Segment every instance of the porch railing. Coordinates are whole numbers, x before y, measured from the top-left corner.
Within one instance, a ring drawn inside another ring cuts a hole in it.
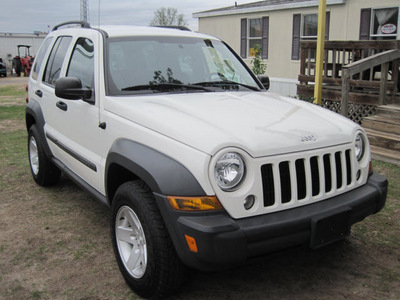
[[[379,90],[378,105],[387,104],[386,97],[389,82],[388,81],[388,76],[391,62],[392,65],[391,70],[391,75],[390,90],[393,90],[393,94],[397,94],[397,87],[399,67],[398,67],[400,56],[400,50],[388,50],[383,52],[376,54],[350,64],[343,66],[342,83],[342,114],[347,117],[348,113],[348,107],[350,95],[350,83],[353,77],[358,74],[362,78],[363,74],[366,70],[370,70],[370,74],[374,72],[374,68],[378,66],[380,67],[380,76],[379,87],[371,80],[367,83],[371,85],[374,83]],[[361,79],[359,82],[363,82]],[[369,88],[371,86],[365,86]]]
[[[398,55],[400,47],[400,40],[386,41],[325,41],[325,48],[323,70],[323,89],[322,98],[327,101],[336,101],[336,107],[340,107],[337,111],[347,116],[350,104],[354,104],[366,106],[374,106],[390,102],[399,100],[398,92],[399,72],[399,59]],[[314,93],[315,71],[315,59],[316,41],[301,41],[301,64],[300,69],[298,91],[298,96],[312,97]]]

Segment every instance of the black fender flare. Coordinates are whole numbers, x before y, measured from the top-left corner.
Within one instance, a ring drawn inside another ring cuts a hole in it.
[[[52,157],[53,156],[48,144],[47,141],[44,130],[45,122],[45,121],[42,110],[39,103],[35,100],[31,98],[27,104],[25,111],[25,118],[27,131],[29,131],[29,128],[34,124],[36,124],[41,141],[42,144],[45,152],[48,157]]]
[[[105,169],[105,180],[106,194],[110,197],[109,181],[114,179],[110,177],[110,167],[115,164],[124,168],[145,182],[154,193],[164,195],[187,196],[206,196],[205,192],[192,173],[183,165],[174,159],[154,149],[139,143],[126,139],[118,139],[112,145],[108,154]]]

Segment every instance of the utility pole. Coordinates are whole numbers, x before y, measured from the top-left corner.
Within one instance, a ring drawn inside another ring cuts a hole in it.
[[[80,20],[82,21],[89,22],[89,0],[80,0]]]
[[[316,66],[315,77],[314,96],[315,100],[314,101],[315,104],[321,105],[322,99],[322,90],[323,70],[324,48],[325,36],[325,32],[326,10],[326,0],[319,0],[318,23],[317,51],[316,56]]]

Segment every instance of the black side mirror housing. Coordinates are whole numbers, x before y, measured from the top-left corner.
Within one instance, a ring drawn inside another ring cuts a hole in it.
[[[264,75],[258,75],[257,77],[266,90],[269,90],[270,84],[270,80],[268,76]]]
[[[80,79],[72,77],[62,77],[57,79],[55,85],[55,95],[58,97],[69,100],[79,100],[81,99],[85,101],[90,103],[94,103],[94,99],[92,99],[92,89],[87,89],[82,87],[82,83]]]

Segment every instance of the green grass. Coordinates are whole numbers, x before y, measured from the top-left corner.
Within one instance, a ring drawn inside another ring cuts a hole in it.
[[[24,118],[25,114],[25,107],[23,106],[0,106],[0,121],[5,120],[20,120]]]
[[[389,182],[389,184],[388,197],[392,197],[396,199],[400,199],[400,167],[397,166],[392,164],[380,161],[373,161],[374,171],[380,173],[388,178]]]
[[[25,98],[27,93],[25,88],[22,86],[17,86],[12,85],[8,86],[0,87],[0,95],[4,96],[2,97],[13,98]]]
[[[0,167],[3,168],[10,167],[19,169],[27,166],[27,132],[24,130],[16,130],[18,131],[4,132],[0,132]]]
[[[366,221],[358,223],[352,227],[352,231],[357,235],[364,244],[372,244],[377,246],[375,247],[387,247],[391,249],[400,249],[400,237],[398,229],[400,223],[397,217],[400,213],[400,185],[399,181],[400,177],[400,167],[392,164],[380,161],[373,161],[374,171],[383,175],[388,179],[389,185],[387,198],[385,206],[379,213],[368,218]]]

